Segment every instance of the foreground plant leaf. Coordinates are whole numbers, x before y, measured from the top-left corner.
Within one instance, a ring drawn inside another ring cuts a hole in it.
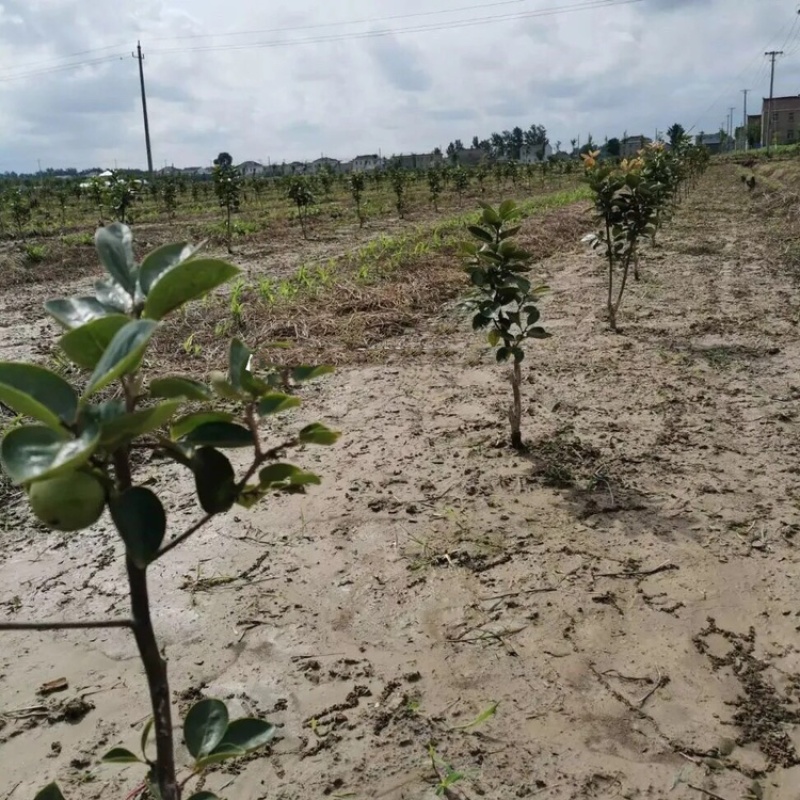
[[[210,754],[212,750],[220,744],[228,727],[229,717],[227,708],[223,702],[215,699],[206,699],[198,702],[190,709],[184,722],[184,738],[188,751],[195,759],[199,759]]]
[[[97,318],[81,326],[74,328],[63,335],[58,344],[71,361],[79,366],[89,369],[94,369],[117,332],[129,322],[129,318],[122,314],[110,314],[106,316]]]
[[[241,271],[238,267],[217,259],[201,259],[197,258],[181,262],[163,272],[150,290],[144,308],[144,314],[147,318],[158,320],[190,301],[199,298],[238,275]]]
[[[84,398],[104,388],[118,378],[134,370],[139,363],[156,328],[158,323],[150,320],[136,320],[129,322],[116,333],[95,368],[84,393]]]
[[[53,477],[76,469],[86,463],[99,443],[99,429],[94,426],[89,427],[77,438],[72,438],[49,427],[38,425],[16,427],[7,433],[0,444],[0,462],[13,483],[18,485]]]
[[[55,429],[62,429],[62,423],[70,424],[74,422],[78,406],[78,397],[72,387],[61,377],[46,368],[30,364],[10,362],[0,362],[0,401],[18,413],[35,419]]]
[[[125,544],[128,557],[141,569],[147,567],[156,557],[166,532],[166,514],[159,498],[149,488],[138,486],[129,489],[109,500],[109,508],[114,524]]]
[[[194,455],[191,462],[191,466],[195,477],[196,490],[200,504],[205,512],[211,514],[224,513],[232,507],[237,497],[237,492],[234,469],[226,456],[212,447],[201,447]]]

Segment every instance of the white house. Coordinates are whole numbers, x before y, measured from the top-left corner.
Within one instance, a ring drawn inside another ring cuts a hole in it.
[[[553,149],[549,143],[545,143],[544,146],[540,145],[523,145],[520,151],[520,156],[519,161],[522,163],[540,163],[551,158],[553,154]]]
[[[376,154],[372,154],[370,155],[361,155],[356,157],[353,161],[352,171],[357,172],[374,171],[380,169],[382,165],[382,159]]]
[[[264,175],[267,171],[267,168],[259,162],[253,161],[245,161],[236,168],[244,177],[251,177]]]
[[[306,170],[311,174],[316,174],[324,169],[328,169],[333,172],[338,171],[340,163],[339,160],[328,157],[321,157],[309,163]]]

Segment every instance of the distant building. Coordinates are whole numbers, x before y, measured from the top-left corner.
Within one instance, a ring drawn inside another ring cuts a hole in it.
[[[311,162],[307,166],[307,172],[310,174],[316,174],[324,169],[328,169],[334,172],[338,171],[340,163],[338,159],[326,157],[322,157]]]
[[[796,144],[800,139],[798,132],[800,125],[800,95],[796,96],[774,97],[771,101],[767,98],[763,99],[761,119],[761,146],[774,145]]]
[[[722,149],[723,143],[723,136],[721,132],[717,132],[715,133],[701,133],[696,136],[696,145],[705,147],[713,154],[719,153]]]
[[[236,168],[241,175],[245,177],[252,177],[264,175],[267,172],[267,168],[259,162],[255,161],[246,161],[238,165]]]
[[[359,155],[354,158],[352,164],[352,172],[361,172],[374,171],[380,169],[382,166],[382,160],[380,156],[376,154],[372,154],[368,155]]]
[[[639,152],[652,143],[653,140],[646,136],[642,135],[636,136],[628,136],[621,140],[620,145],[620,154],[622,158],[634,158]]]

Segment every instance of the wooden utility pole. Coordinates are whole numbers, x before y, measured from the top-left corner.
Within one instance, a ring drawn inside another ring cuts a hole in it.
[[[742,89],[741,91],[744,97],[743,108],[743,119],[744,141],[744,149],[749,151],[749,129],[748,125],[747,102],[747,96],[750,89]]]
[[[764,126],[766,133],[766,143],[762,142],[762,147],[764,143],[768,151],[771,145],[772,102],[773,100],[775,63],[777,57],[783,55],[783,51],[769,51],[764,54],[771,59],[770,86],[768,108],[766,125]]]
[[[146,94],[143,67],[144,56],[141,47],[140,42],[137,42],[137,51],[131,55],[138,60],[143,114],[147,156],[148,170],[149,175],[152,179],[153,173],[153,165],[150,136],[146,98]]]

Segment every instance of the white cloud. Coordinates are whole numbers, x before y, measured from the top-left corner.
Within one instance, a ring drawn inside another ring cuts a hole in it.
[[[343,158],[380,149],[385,153],[428,149],[519,125],[544,124],[554,142],[593,134],[595,138],[663,129],[675,122],[715,131],[733,104],[740,119],[741,88],[751,88],[751,110],[768,88],[764,49],[785,49],[776,74],[776,94],[797,93],[800,74],[800,23],[790,32],[794,11],[782,0],[655,0],[558,15],[510,19],[487,25],[458,27],[458,21],[491,15],[516,14],[575,4],[576,0],[520,0],[437,16],[427,0],[384,0],[346,0],[321,6],[316,0],[294,0],[290,10],[278,12],[247,0],[146,0],[133,6],[100,0],[0,0],[0,170],[32,170],[38,161],[53,166],[145,165],[137,67],[130,50],[142,39],[155,163],[208,164],[221,149],[238,159],[304,160],[323,153]],[[75,70],[43,72],[53,66],[116,57]],[[448,21],[455,24],[451,30],[402,32]],[[439,9],[470,5],[470,0],[442,0]],[[256,31],[245,36],[220,36],[229,31]],[[263,46],[240,49],[203,49],[255,44]],[[285,44],[312,38],[313,44]],[[367,36],[388,29],[392,35]],[[25,72],[29,77],[2,80]],[[379,21],[398,14],[406,18]]]

